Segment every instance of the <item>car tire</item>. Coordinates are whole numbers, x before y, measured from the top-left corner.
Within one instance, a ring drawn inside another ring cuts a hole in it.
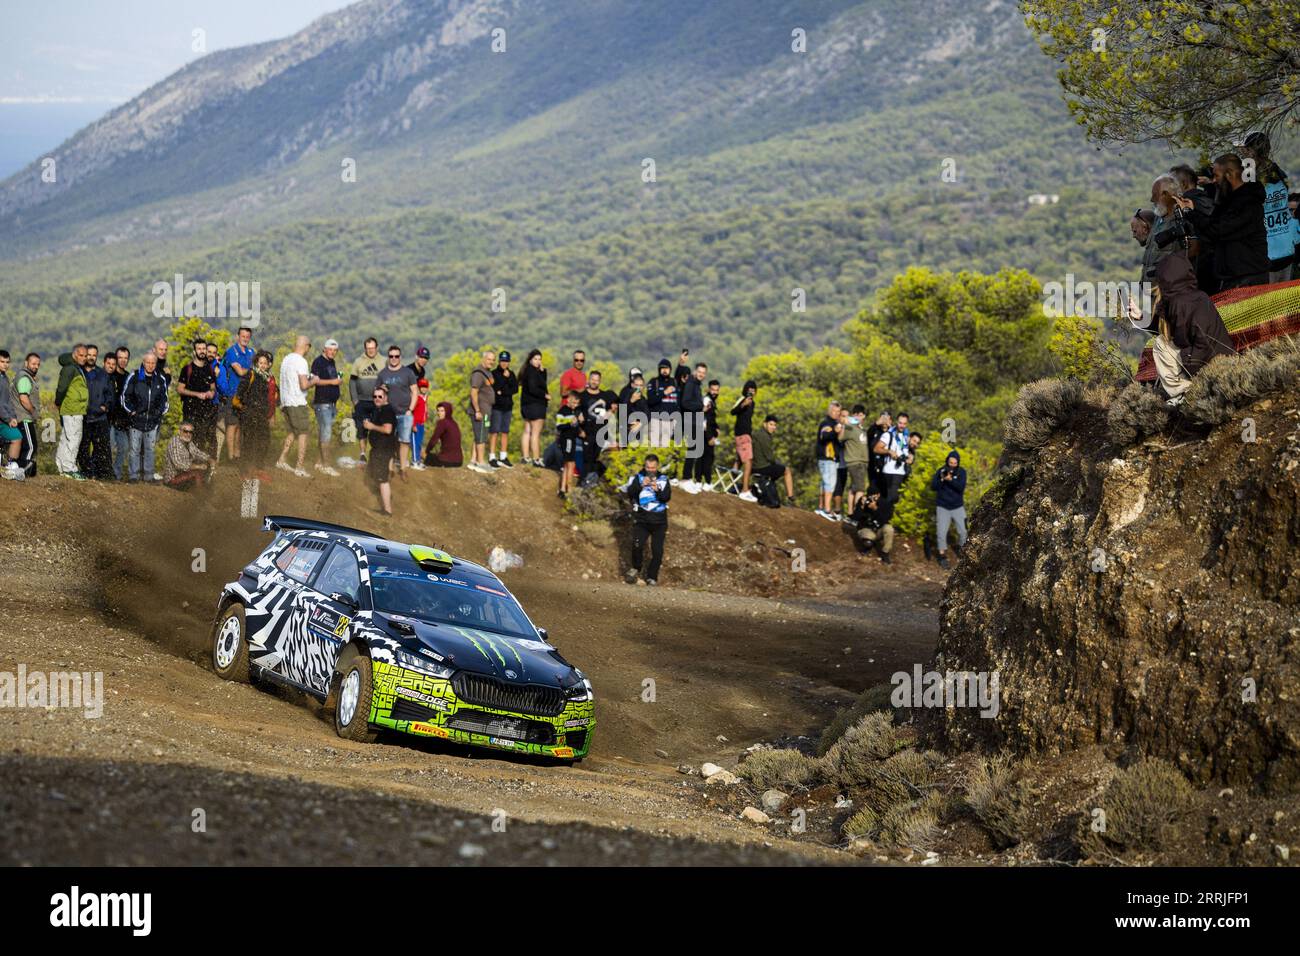
[[[250,683],[250,674],[245,613],[244,605],[233,602],[222,614],[213,627],[212,646],[212,661],[215,672],[224,679],[237,682]]]
[[[368,720],[370,712],[373,688],[371,660],[350,646],[344,653],[338,664],[338,682],[334,697],[334,721],[337,734],[342,738],[362,742],[372,742],[376,736],[369,726]]]

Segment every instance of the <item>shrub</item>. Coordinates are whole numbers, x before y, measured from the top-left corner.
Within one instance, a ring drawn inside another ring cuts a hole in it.
[[[989,835],[997,849],[1001,850],[1019,844],[1024,823],[1024,812],[1022,807],[1023,789],[1019,773],[1013,763],[1003,755],[979,761],[967,779],[965,804]]]
[[[1267,395],[1295,388],[1300,377],[1300,343],[1294,338],[1279,338],[1234,356],[1221,356],[1213,360],[1195,376],[1185,394],[1181,412],[1191,421],[1205,425],[1218,425],[1227,421],[1240,409]]]
[[[1104,828],[1099,832],[1092,829],[1092,816],[1085,817],[1083,847],[1092,854],[1107,845],[1124,849],[1158,849],[1168,841],[1171,827],[1190,812],[1194,804],[1194,794],[1190,785],[1178,770],[1166,761],[1156,758],[1144,758],[1128,768],[1120,769],[1107,787],[1101,805],[1104,815]]]
[[[890,699],[892,684],[884,683],[872,687],[863,692],[851,706],[840,710],[823,732],[817,748],[818,755],[823,756],[842,737],[849,727],[859,722],[863,717],[875,711],[887,711],[892,713]]]
[[[1119,446],[1126,446],[1161,430],[1168,423],[1169,409],[1158,393],[1135,382],[1128,385],[1112,401],[1107,412],[1108,432],[1112,441]]]
[[[916,799],[902,801],[880,811],[867,807],[857,812],[844,823],[841,833],[847,837],[869,837],[886,846],[925,849],[932,845],[937,834],[943,798],[935,791]]]
[[[757,750],[737,767],[737,774],[759,789],[778,788],[789,791],[806,787],[816,779],[818,768],[816,761],[797,751],[787,749]]]
[[[824,778],[844,788],[860,786],[870,783],[874,777],[875,765],[905,746],[898,729],[894,727],[891,714],[876,712],[870,714],[848,729],[821,759]]]
[[[1040,379],[1022,387],[1004,422],[1004,441],[1010,449],[1022,451],[1032,451],[1044,445],[1055,431],[1068,422],[1083,400],[1084,388],[1082,383],[1074,379]]]

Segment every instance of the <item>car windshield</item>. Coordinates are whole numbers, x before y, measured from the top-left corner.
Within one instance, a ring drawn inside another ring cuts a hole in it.
[[[412,617],[437,623],[477,628],[537,641],[537,634],[513,597],[503,590],[457,578],[452,574],[445,576],[412,571],[378,569],[370,576],[375,610]]]

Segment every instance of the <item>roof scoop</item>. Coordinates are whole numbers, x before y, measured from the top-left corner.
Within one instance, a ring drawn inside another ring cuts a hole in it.
[[[444,573],[451,570],[453,566],[453,557],[446,552],[439,549],[420,546],[412,546],[409,551],[412,558],[423,570],[433,572]]]

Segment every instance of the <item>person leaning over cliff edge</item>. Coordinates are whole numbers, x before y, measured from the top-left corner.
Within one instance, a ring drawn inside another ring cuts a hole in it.
[[[1210,297],[1196,287],[1195,276],[1187,256],[1180,253],[1161,260],[1157,268],[1157,302],[1144,325],[1136,303],[1130,303],[1129,317],[1135,328],[1154,333],[1152,349],[1161,387],[1170,406],[1180,405],[1193,377],[1216,356],[1236,353],[1230,335]]]

